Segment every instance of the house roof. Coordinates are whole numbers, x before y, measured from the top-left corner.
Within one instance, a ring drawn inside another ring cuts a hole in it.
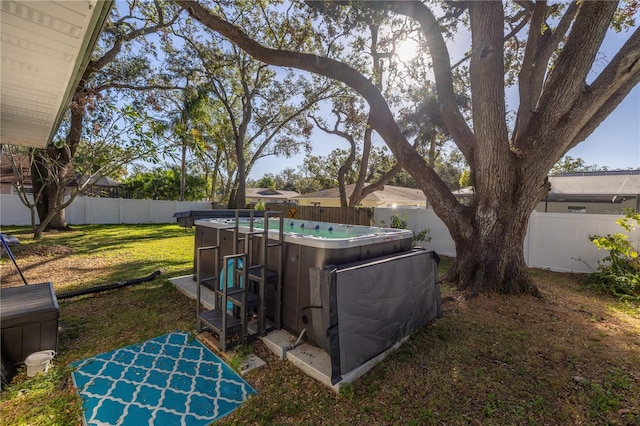
[[[90,176],[89,179],[89,185],[99,187],[115,187],[120,186],[120,183],[111,178],[107,176]],[[74,183],[78,183],[83,184],[87,181],[87,175],[81,175],[83,176],[77,175]]]
[[[247,188],[246,193],[246,197],[250,198],[271,199],[290,199],[300,195],[299,193],[294,191],[276,190],[272,188]]]
[[[11,162],[7,156],[3,154],[0,157],[0,183],[12,184],[16,182],[16,178],[14,172]],[[98,177],[96,176],[89,177],[89,183],[91,186],[104,187],[116,187],[120,185],[120,183],[109,177],[105,176]],[[25,185],[31,185],[32,183],[29,159],[25,156],[14,157],[21,163],[23,176]],[[77,175],[75,179],[67,185],[72,186],[76,186],[78,182],[83,183],[87,180],[86,176]],[[73,172],[73,164],[68,162],[67,167],[70,172]]]
[[[575,173],[566,173],[549,177],[551,188],[546,199],[549,201],[598,201],[619,202],[623,201],[623,198],[636,197],[640,192],[640,170],[626,170],[624,171],[610,171]]]
[[[470,196],[475,195],[475,192],[473,187],[472,186],[468,186],[454,191],[452,191],[453,194],[457,196]]]
[[[640,170],[624,170],[620,171],[605,171],[564,173],[548,177],[551,188],[543,201],[570,201],[593,202],[605,202],[618,203],[630,198],[637,198],[640,194]],[[473,187],[468,187],[453,192],[457,196],[462,198],[474,196]]]
[[[0,26],[2,61],[1,70],[2,80],[0,85],[1,119],[0,140],[5,144],[39,147],[45,147],[53,137],[89,60],[103,25],[113,4],[112,0],[101,1],[97,0],[74,1],[70,0],[48,1],[13,1],[3,0]]]
[[[0,183],[4,183],[13,184],[16,180],[14,173],[13,167],[9,159],[6,155],[2,154],[0,157]],[[24,157],[20,157],[19,160],[21,164],[22,168],[22,173],[25,178],[30,184],[31,180],[29,161]]]
[[[367,195],[364,200],[382,202],[386,203],[401,202],[418,202],[425,203],[426,197],[422,191],[418,189],[385,185],[382,190],[375,191]],[[331,188],[298,196],[296,199],[339,199],[339,188]],[[351,196],[354,190],[355,184],[351,184],[346,186],[347,197]]]

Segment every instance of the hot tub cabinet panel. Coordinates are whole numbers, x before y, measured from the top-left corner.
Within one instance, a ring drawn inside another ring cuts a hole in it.
[[[310,301],[309,268],[340,262],[348,262],[362,259],[362,247],[353,247],[341,249],[321,249],[293,244],[285,244],[285,256],[283,284],[283,300],[282,319],[284,328],[295,334],[300,334],[305,327],[307,340],[315,344],[316,338],[310,325],[312,307]]]
[[[313,306],[310,301],[310,283],[309,274],[310,268],[320,268],[330,264],[341,264],[359,261],[394,253],[410,251],[412,242],[412,231],[366,227],[353,227],[327,223],[286,220],[283,254],[282,305],[282,327],[295,334],[300,334],[305,329],[306,338],[311,344],[316,344],[316,337],[311,323]],[[233,254],[234,231],[222,228],[229,227],[229,222],[212,219],[196,221],[196,248],[208,245],[221,245],[220,256]],[[353,233],[352,237],[336,238],[315,237],[287,231],[288,227],[299,230],[302,223],[310,230],[320,226],[334,228],[342,234]],[[212,250],[204,258],[201,268],[203,278],[213,275],[215,255]],[[275,311],[275,288],[266,287],[266,298],[267,318],[272,319]],[[270,256],[269,263],[273,265],[277,262],[275,252]],[[240,234],[249,232],[248,227],[239,227]],[[259,241],[252,246],[257,250],[263,245]],[[220,244],[217,240],[218,229],[220,229],[221,240]],[[257,252],[253,254],[255,259],[259,258]]]
[[[220,246],[220,252],[219,257],[233,254],[233,232],[229,230],[221,230],[221,241],[218,242],[217,229],[205,226],[196,225],[195,238],[193,279],[196,280],[196,269],[197,249],[201,247],[214,246]],[[210,278],[214,276],[214,267],[216,259],[216,251],[211,250],[202,252],[203,265],[201,265],[201,272],[203,277]]]

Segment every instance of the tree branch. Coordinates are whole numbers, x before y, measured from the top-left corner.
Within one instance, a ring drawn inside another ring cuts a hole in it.
[[[249,37],[240,29],[212,13],[197,2],[186,0],[176,0],[189,14],[209,28],[227,38],[258,60],[274,65],[296,68],[325,76],[344,83],[366,99],[371,109],[372,122],[377,132],[384,140],[405,169],[415,178],[422,189],[427,191],[433,207],[440,216],[463,214],[468,209],[460,204],[437,174],[411,146],[404,136],[383,96],[371,81],[355,70],[342,62],[311,54],[272,49],[264,46]],[[455,111],[464,125],[462,132],[462,145],[470,154],[473,135],[457,108],[454,100]],[[468,222],[452,220],[447,224],[461,233],[469,233]],[[437,57],[438,61],[445,60],[447,71],[451,80],[448,57],[444,58]],[[451,96],[454,92],[450,87]]]
[[[538,108],[546,74],[550,66],[549,62],[551,57],[569,29],[578,11],[578,3],[572,2],[556,27],[552,32],[548,31],[541,33],[543,26],[547,25],[544,19],[547,10],[536,10],[540,15],[532,23],[524,59],[519,78],[520,104],[514,129],[513,144],[521,151],[527,151],[533,140],[526,141],[520,136],[527,133],[527,129],[531,129],[531,121]]]
[[[327,98],[320,97],[316,100],[313,100],[303,104],[296,110],[292,111],[292,113],[284,117],[278,125],[266,136],[264,141],[260,145],[253,156],[249,161],[247,169],[251,170],[257,160],[263,157],[262,153],[267,146],[283,128],[295,118],[312,107],[317,102]],[[270,124],[276,122],[272,120],[260,129],[249,139],[248,144],[250,144],[266,131]],[[319,94],[325,93],[330,87],[326,87],[321,90]],[[276,118],[280,114],[275,114]]]
[[[576,110],[582,113],[575,118],[580,119],[579,130],[569,145],[568,149],[573,147],[590,135],[640,81],[640,28],[637,28],[627,41],[587,90],[582,93],[576,105]]]
[[[347,198],[345,186],[345,177],[351,166],[355,160],[356,143],[352,135],[337,129],[340,119],[338,113],[335,114],[338,115],[338,119],[333,130],[326,128],[320,124],[314,116],[309,116],[315,123],[318,128],[328,134],[332,134],[341,137],[349,142],[350,146],[350,152],[344,164],[342,164],[338,170],[338,186],[341,206],[346,207],[347,205]]]
[[[557,49],[559,45],[564,39],[566,34],[575,18],[578,11],[579,2],[571,2],[568,7],[556,28],[551,33],[545,32],[538,46],[538,51],[534,57],[535,67],[536,81],[539,81],[539,85],[542,86],[542,82],[549,66],[549,61],[552,55]]]
[[[540,1],[535,4],[531,18],[530,30],[518,79],[519,97],[520,102],[514,130],[514,140],[518,139],[517,137],[523,130],[529,122],[534,110],[538,97],[534,95],[535,91],[534,81],[531,75],[537,71],[535,59],[536,59],[543,34],[540,30],[543,26],[547,8],[546,1]]]
[[[533,1],[527,0],[516,0],[515,3],[519,5],[524,9],[531,13],[533,13],[535,8],[535,5]]]
[[[167,22],[165,22],[162,9],[156,1],[156,7],[158,11],[159,20],[157,25],[142,28],[133,30],[120,38],[117,38],[113,45],[103,56],[96,60],[90,62],[86,68],[85,75],[86,77],[90,73],[100,70],[114,59],[121,50],[124,44],[135,39],[158,31],[161,29],[166,28],[174,24],[181,14],[177,13]]]
[[[382,190],[386,184],[402,170],[402,167],[400,163],[396,162],[396,164],[379,178],[377,181],[371,184],[364,187],[361,192],[361,199],[364,199],[368,195],[378,190]]]
[[[466,122],[458,107],[455,94],[448,50],[436,19],[430,9],[421,2],[413,1],[404,1],[400,2],[388,2],[396,13],[413,18],[419,23],[426,38],[427,44],[432,60],[438,98],[440,102],[441,114],[445,123],[458,147],[468,159],[471,159],[475,138],[473,133]]]
[[[569,112],[578,96],[585,86],[586,77],[590,70],[606,33],[617,6],[617,2],[608,2],[585,2],[581,3],[570,33],[562,50],[559,54],[552,70],[547,78],[539,104],[538,109],[545,117],[543,122],[551,126],[555,125]]]
[[[526,25],[530,19],[530,14],[526,14],[522,19],[515,27],[513,27],[511,31],[504,36],[504,40],[505,42],[518,34]],[[453,70],[459,66],[466,61],[470,59],[471,55],[471,52],[468,52],[457,62],[451,66],[451,70]]]

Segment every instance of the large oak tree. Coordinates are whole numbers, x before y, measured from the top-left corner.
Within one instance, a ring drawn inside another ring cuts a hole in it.
[[[403,167],[410,173],[427,196],[436,213],[446,224],[456,244],[457,260],[453,271],[459,287],[473,292],[496,291],[511,294],[539,294],[527,271],[523,251],[523,244],[530,213],[548,189],[547,173],[560,158],[594,131],[640,81],[640,29],[636,28],[626,42],[595,77],[593,66],[607,31],[619,16],[617,1],[587,1],[571,3],[564,8],[541,1],[518,1],[507,6],[499,1],[460,2],[460,7],[467,8],[472,43],[469,61],[469,86],[472,108],[472,123],[466,121],[457,103],[449,51],[433,8],[425,2],[416,1],[360,3],[357,7],[385,7],[392,14],[407,17],[419,23],[431,57],[441,115],[455,143],[465,157],[472,173],[476,196],[470,205],[460,205],[436,173],[406,140],[387,102],[373,82],[346,64],[327,57],[295,51],[287,51],[257,43],[238,28],[198,2],[179,0],[179,4],[193,17],[211,29],[225,36],[257,59],[269,64],[300,69],[338,80],[351,87],[368,101],[371,111],[371,126],[379,133]],[[515,74],[506,73],[505,58],[517,58],[515,73],[520,102],[513,127],[508,119],[505,98],[506,78]],[[520,56],[513,54],[513,47],[525,47]],[[513,36],[519,36],[520,43],[513,43]]]

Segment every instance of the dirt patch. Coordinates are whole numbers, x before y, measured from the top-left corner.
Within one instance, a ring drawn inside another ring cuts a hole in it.
[[[18,248],[11,251],[14,251],[21,256],[25,257],[34,256],[44,257],[57,256],[67,256],[72,254],[73,252],[72,248],[62,245],[52,245],[36,244],[32,244],[22,248]]]
[[[115,260],[99,256],[94,256],[81,258],[73,256],[73,250],[69,247],[62,245],[47,245],[33,244],[13,251],[18,265],[28,284],[47,282],[52,282],[57,291],[63,291],[94,280],[99,277],[108,275],[110,267],[114,264]],[[17,270],[11,261],[5,261],[2,265],[2,273],[0,285],[4,287],[23,285],[22,280]]]

